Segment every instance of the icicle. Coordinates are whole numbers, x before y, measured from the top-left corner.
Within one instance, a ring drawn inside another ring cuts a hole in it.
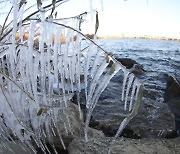
[[[53,123],[56,128],[58,136],[63,147],[63,149],[66,149],[66,147],[62,138],[62,136],[60,130],[59,131],[57,124],[58,126],[57,122],[55,122],[56,119],[59,120],[57,119],[59,118],[54,118],[53,121]],[[66,130],[67,132],[67,128],[63,128]],[[55,117],[58,117],[56,115],[55,113]],[[58,115],[58,114],[57,113],[57,115]]]
[[[32,84],[28,86],[31,87],[32,85],[32,91],[33,92],[29,91],[32,96],[32,93],[35,97],[35,99],[37,99],[37,95],[36,91],[37,91],[35,84],[36,86],[36,78],[34,78],[34,69],[33,65],[34,67],[33,60],[33,47],[34,41],[33,41],[35,33],[36,22],[32,21],[31,21],[29,30],[28,45],[28,49],[29,49],[27,53],[27,57],[28,63],[27,61],[28,66],[26,71],[28,72],[32,72],[29,75],[30,79],[29,84]],[[36,72],[35,73],[36,75]]]
[[[53,47],[54,51],[53,63],[54,71],[54,83],[58,85],[58,74],[59,76],[58,72],[59,74],[58,69],[58,51],[60,42],[59,39],[61,32],[59,29],[58,31],[56,31],[55,39],[54,44],[54,49]]]
[[[76,56],[75,53],[72,57],[72,69],[71,67],[72,73],[72,81],[74,84],[75,80],[75,72],[76,60]]]
[[[98,81],[100,77],[106,68],[109,63],[109,61],[108,63],[106,58],[105,58],[97,70],[97,71],[94,76],[94,77],[90,86],[88,97],[86,105],[86,106],[88,109],[91,103],[92,96],[96,87]]]
[[[32,147],[31,143],[28,143],[28,145],[32,151],[33,153],[34,151],[34,154],[38,153],[37,152],[33,146]]]
[[[16,41],[15,38],[16,40],[17,25],[19,16],[18,18],[18,1],[16,0],[14,0],[12,1],[13,5],[13,23],[12,38],[12,50],[10,56],[10,65],[12,70],[16,70],[14,68],[14,61],[16,64],[16,49],[15,45]],[[14,71],[12,71],[12,77],[14,80],[15,76]]]
[[[78,92],[76,93],[78,105],[79,113],[80,120],[83,120],[83,117],[81,112],[80,99],[80,95],[79,97],[80,93]]]
[[[137,101],[139,91],[141,86],[141,85],[138,81],[137,85],[136,94],[135,93],[135,98]]]
[[[87,136],[88,132],[88,128],[90,120],[91,115],[95,106],[96,106],[98,100],[101,94],[105,89],[113,76],[121,69],[119,66],[120,65],[113,64],[111,68],[104,76],[102,80],[99,84],[94,93],[93,97],[91,99],[91,103],[87,104],[90,106],[88,106],[88,110],[86,119],[85,130],[85,140],[87,143],[88,138]],[[111,59],[110,56],[109,59]]]
[[[20,23],[19,32],[19,39],[21,43],[23,43],[23,39],[24,31],[24,27],[20,26],[22,25]]]
[[[117,137],[121,134],[123,130],[129,122],[131,119],[129,118],[125,118],[121,123],[115,136],[112,140],[110,144],[109,151],[108,149],[108,154],[110,154],[112,149],[112,145],[114,144]]]
[[[63,113],[65,116],[66,120],[65,121],[67,122],[66,126],[68,126],[68,129],[71,134],[74,134],[72,132],[71,125],[70,121],[69,116],[67,113],[67,109],[66,107],[63,111]]]
[[[71,38],[71,33],[72,31],[68,29],[66,37],[65,49],[63,55],[63,61],[64,67],[65,77],[67,80],[69,76],[69,72],[67,64],[68,66],[68,55],[70,47],[69,47],[71,42],[69,41],[71,41],[70,36]]]
[[[66,108],[67,107],[65,93],[65,83],[64,78],[65,80],[64,74],[63,63],[63,59],[61,56],[60,59],[59,64],[60,68],[63,68],[59,70],[61,71],[59,72],[60,74],[60,85],[62,89],[63,96],[63,100],[65,104]]]
[[[99,62],[100,64],[100,58],[102,55],[103,54],[101,50],[100,52],[97,48],[97,52],[95,56],[94,63],[93,61],[93,66],[91,70],[91,77],[94,78],[95,72],[96,72],[98,68],[97,69]]]
[[[54,145],[54,143],[52,146],[55,153],[55,154],[59,154],[56,149]],[[50,154],[51,154],[51,153],[50,152]]]
[[[132,87],[131,96],[129,108],[129,112],[130,111],[132,110],[132,106],[135,93],[137,86],[137,79],[135,79],[135,80]]]
[[[125,112],[127,108],[128,94],[129,96],[130,87],[132,86],[133,78],[134,80],[134,76],[135,75],[131,74],[130,73],[127,85],[126,94],[125,102],[124,107]]]
[[[49,121],[50,119],[48,117],[44,123],[45,128],[48,140],[51,141],[52,137],[52,132],[50,130],[49,125]]]
[[[53,136],[57,136],[56,135],[55,131],[52,125],[53,118],[51,118],[49,124],[50,129],[51,127],[51,131],[53,135]]]
[[[41,140],[40,141],[40,137],[39,139],[37,136],[33,138],[37,146],[45,153],[46,153],[45,150],[45,148]]]
[[[85,136],[85,141],[87,144],[88,140],[88,131],[90,120],[92,114],[92,110],[88,109],[86,117],[85,126],[84,132]]]
[[[132,113],[137,112],[138,106],[139,105],[133,104],[134,97],[139,100],[139,88],[141,85],[138,80],[133,82],[133,78],[120,64],[98,47],[79,33],[70,28],[58,25],[52,22],[53,20],[46,19],[46,9],[41,8],[39,13],[41,21],[38,24],[35,20],[31,20],[25,25],[21,24],[24,14],[24,5],[19,9],[18,0],[13,0],[13,22],[11,25],[13,29],[9,36],[12,36],[11,45],[7,45],[5,50],[0,50],[0,57],[6,56],[7,60],[0,59],[1,71],[7,75],[0,75],[0,102],[1,106],[0,111],[0,115],[4,115],[4,119],[0,118],[0,136],[3,142],[7,143],[1,143],[4,147],[9,148],[8,146],[12,142],[16,143],[16,140],[11,137],[10,134],[18,139],[18,144],[20,143],[23,149],[27,152],[30,148],[35,153],[37,152],[32,145],[31,138],[44,153],[50,152],[46,143],[46,138],[47,138],[55,153],[57,153],[53,140],[54,135],[58,137],[64,149],[66,149],[61,128],[59,130],[59,120],[63,125],[64,132],[73,134],[71,127],[71,123],[69,115],[69,101],[72,97],[74,91],[77,95],[77,99],[80,119],[82,119],[80,104],[80,93],[83,87],[80,78],[83,71],[84,75],[85,92],[86,97],[87,117],[84,132],[85,130],[85,139],[88,140],[88,127],[91,116],[101,94],[105,89],[113,76],[121,69],[125,72],[124,75],[122,96],[122,100],[124,100],[127,107],[127,99],[130,93],[131,98],[129,108],[127,109],[132,110]],[[23,41],[23,35],[27,26],[29,29],[29,36],[28,40]],[[67,19],[65,25],[72,26],[77,20],[69,21]],[[34,45],[35,36],[39,38],[38,46],[35,50]],[[128,120],[123,122],[117,133],[121,132]],[[18,31],[20,35],[20,44],[15,38],[15,36]],[[107,67],[110,61],[114,62],[111,68]],[[60,38],[64,34],[65,38],[65,42]],[[89,45],[89,47],[82,49],[83,47]],[[40,109],[43,113],[38,114]],[[74,36],[76,36],[77,40],[74,40]],[[131,94],[129,91],[132,89]]]
[[[24,32],[22,25],[22,20],[24,13],[25,2],[20,8],[20,9],[17,16],[19,16],[19,24],[20,22],[19,27],[19,38],[20,42],[23,42],[23,38]]]
[[[122,88],[123,86],[122,91],[122,101],[124,101],[125,88],[127,79],[129,74],[130,73],[126,70],[124,70],[124,74],[123,83]]]
[[[69,57],[68,62],[69,60],[69,66],[68,64],[69,69],[70,81],[71,88],[71,92],[74,92],[73,77],[74,75],[72,69],[72,58],[74,57]]]
[[[84,75],[85,89],[86,101],[87,99],[87,97],[88,93],[87,95],[88,91],[87,93],[88,79],[87,81],[89,74],[89,67],[91,59],[91,57],[92,45],[91,43],[87,52],[87,57],[85,59],[86,61],[84,71]]]
[[[111,79],[120,69],[121,68],[117,65],[113,64],[110,70],[106,73],[96,89],[94,93],[93,97],[91,101],[93,102],[92,107],[93,108],[94,108],[101,94],[105,89],[109,83]]]
[[[81,90],[80,76],[80,58],[78,53],[76,57],[77,58],[76,63],[76,79],[77,89],[79,93]]]
[[[51,25],[49,25],[53,23],[49,23],[46,25],[46,29],[50,32],[47,33],[47,43],[46,41],[47,45],[47,53],[46,60],[47,66],[46,70],[45,74],[46,73],[48,78],[47,85],[48,85],[47,90],[47,94],[49,94],[48,100],[49,99],[53,96],[51,96],[53,90],[52,85],[53,85],[53,81],[51,73],[51,48],[53,45],[52,39],[53,33],[53,28],[49,28],[49,26],[54,27]]]
[[[41,123],[43,124],[39,127],[41,127],[42,137],[43,135],[46,139],[47,135],[44,128],[44,124],[47,117],[47,114],[45,117],[44,115],[40,118],[42,118]]]

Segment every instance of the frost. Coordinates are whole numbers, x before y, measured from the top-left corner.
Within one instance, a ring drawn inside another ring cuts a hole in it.
[[[31,20],[25,20],[24,13],[25,3],[20,9],[15,0],[13,2],[13,20],[7,28],[11,27],[11,31],[3,39],[0,45],[0,102],[1,106],[0,111],[0,131],[1,145],[11,151],[10,144],[12,142],[16,143],[17,139],[25,151],[31,150],[36,153],[35,143],[44,153],[49,152],[45,138],[47,138],[55,153],[57,153],[52,137],[57,136],[64,149],[66,149],[63,139],[63,135],[59,126],[59,121],[62,121],[62,125],[64,133],[73,135],[70,116],[68,110],[73,96],[77,96],[77,102],[79,110],[79,116],[82,121],[83,117],[80,106],[81,102],[80,95],[84,95],[86,99],[87,116],[84,129],[85,133],[85,141],[88,141],[88,128],[91,116],[100,96],[105,89],[112,78],[120,71],[124,71],[124,76],[122,88],[122,101],[124,104],[124,109],[126,113],[126,117],[121,124],[115,137],[112,142],[112,145],[115,139],[122,131],[127,124],[137,113],[141,98],[140,92],[142,85],[134,75],[127,70],[109,54],[94,42],[81,33],[78,29],[79,18],[75,18],[57,22],[46,15],[46,10],[51,9],[53,7],[43,9],[40,5],[40,11],[33,15]],[[24,32],[28,30],[28,38],[24,39]],[[14,37],[19,32],[19,38]],[[31,143],[32,139],[34,144]],[[2,42],[6,42],[4,45]]]

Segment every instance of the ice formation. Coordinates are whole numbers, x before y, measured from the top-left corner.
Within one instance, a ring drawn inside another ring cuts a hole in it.
[[[56,153],[57,153],[55,146],[52,141],[52,136],[58,136],[60,142],[65,150],[65,146],[61,132],[58,128],[58,119],[64,120],[64,128],[67,134],[72,134],[70,120],[67,112],[70,101],[74,95],[77,95],[79,110],[80,112],[80,100],[79,95],[84,89],[86,98],[87,116],[85,128],[85,141],[88,141],[88,127],[91,116],[101,94],[105,89],[113,76],[120,71],[124,71],[124,77],[122,91],[122,101],[124,101],[124,110],[128,112],[127,117],[123,120],[115,137],[112,143],[115,139],[122,131],[131,118],[136,114],[140,103],[140,96],[139,92],[142,88],[141,84],[135,76],[127,71],[120,63],[94,42],[77,30],[78,28],[74,22],[78,22],[79,19],[69,19],[69,23],[73,23],[72,27],[63,24],[63,22],[56,22],[51,19],[46,18],[46,11],[41,7],[37,13],[32,15],[33,18],[38,20],[27,20],[23,15],[25,3],[20,9],[16,0],[13,0],[13,21],[7,29],[11,29],[10,33],[1,40],[0,59],[0,102],[1,106],[0,111],[0,145],[11,151],[10,143],[16,140],[20,143],[25,151],[32,150],[35,154],[37,151],[32,142],[44,152],[50,152],[46,144],[46,137]],[[26,29],[28,29],[28,40],[23,38]],[[19,33],[19,38],[14,37]],[[59,117],[61,112],[62,117]],[[83,81],[81,78],[83,75]]]

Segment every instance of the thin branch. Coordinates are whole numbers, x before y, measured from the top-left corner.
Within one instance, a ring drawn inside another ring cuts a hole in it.
[[[4,97],[10,108],[12,112],[16,118],[18,122],[22,127],[26,128],[26,130],[32,133],[34,132],[30,130],[25,126],[21,124],[23,123],[18,119],[18,118],[15,113],[7,97],[5,94],[4,89],[3,91],[3,87],[0,83],[0,88]]]
[[[80,31],[74,28],[60,23],[54,22],[53,21],[54,24],[59,25],[72,30],[80,34],[92,43],[103,51],[106,52],[104,53],[108,55],[111,53],[107,51],[101,47],[91,39],[87,36],[85,35]],[[113,58],[113,57],[112,56],[112,58]]]
[[[64,18],[54,19],[55,21],[64,20],[71,19],[75,18],[80,19],[80,16],[85,15],[86,15],[90,12],[85,12],[81,13],[81,14],[70,17]]]
[[[36,11],[34,12],[26,17],[26,18],[22,20],[22,22],[17,23],[17,26],[19,26],[19,24],[24,22],[30,19],[30,17],[34,16],[36,14],[40,12],[38,11]],[[3,35],[0,39],[1,42],[10,32],[11,32],[13,28],[10,29],[10,30],[6,32],[7,33]],[[42,8],[44,9],[49,9],[50,10],[53,4],[50,4],[44,7]],[[61,2],[61,3],[59,5],[68,1],[70,0],[63,0],[65,1],[62,0],[57,0],[56,3],[58,3]],[[49,10],[45,10],[47,11]],[[64,2],[62,2],[61,1],[62,1]]]
[[[119,64],[122,68],[126,69],[126,67],[125,66],[120,63],[122,62],[120,62],[113,57],[112,53],[107,51],[100,46],[95,42],[87,36],[83,34],[83,33],[78,30],[74,28],[60,23],[54,22],[53,21],[54,24],[62,26],[66,28],[68,28],[80,34],[92,43],[96,46],[103,51],[105,51],[103,52],[107,55],[105,56],[110,56],[111,58],[112,60],[113,58],[113,61]]]
[[[13,83],[22,91],[32,100],[35,102],[34,98],[31,96],[29,95],[31,94],[29,94],[23,89],[14,81],[9,77],[7,75],[0,71],[0,74],[7,78],[9,80]]]
[[[11,11],[9,11],[7,16],[6,17],[4,22],[3,25],[0,36],[0,40],[1,38],[1,37],[5,28],[6,23],[13,8],[12,6],[10,10]]]

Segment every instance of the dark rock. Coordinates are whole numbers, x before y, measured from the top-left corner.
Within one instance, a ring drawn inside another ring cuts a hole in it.
[[[178,137],[177,131],[173,130],[169,130],[171,131],[167,131],[164,135],[165,138],[170,139]]]
[[[71,127],[69,129],[68,126],[65,130],[64,123],[64,119],[60,118],[58,118],[58,121],[57,128],[62,136],[63,141],[66,147],[68,147],[69,144],[74,138],[79,137],[84,137],[84,129],[85,125],[83,117],[81,120],[80,116],[79,109],[77,105],[71,102],[68,102],[68,107],[66,111],[66,113],[68,116],[70,124]],[[55,147],[57,147],[60,151],[60,149],[63,150],[63,148],[61,144],[60,140],[57,134],[58,134],[56,128],[54,128],[54,133],[55,131],[56,135],[51,137],[51,141]],[[88,137],[96,137],[94,136],[104,137],[104,135],[102,132],[92,128],[89,128],[88,131]],[[45,139],[47,146],[49,143],[49,139],[47,136]],[[61,117],[65,116],[63,112],[60,112],[59,117]],[[81,115],[83,115],[82,111],[80,111],[81,113]],[[66,152],[65,150],[64,152]]]
[[[175,120],[177,135],[179,135],[180,137],[180,80],[175,77],[171,75],[170,75],[168,79],[165,92],[164,97],[164,102],[167,103],[171,111],[174,115],[175,116]]]
[[[63,149],[58,148],[60,147],[55,147],[56,150],[58,154],[68,154],[68,151]],[[49,144],[47,144],[47,146],[48,150],[52,153],[50,154],[56,154],[56,152],[55,152],[53,147]],[[44,153],[40,148],[37,150],[37,154],[44,154]],[[46,153],[50,153],[46,150],[45,151]]]
[[[150,99],[144,98],[141,105],[138,113],[129,123],[125,129],[124,134],[123,133],[120,135],[125,136],[131,138],[154,138],[165,137],[164,135],[167,131],[175,129],[174,118],[173,114],[172,114],[167,105],[168,104],[162,103],[157,103]],[[99,125],[94,128],[101,130],[102,130],[105,135],[108,136],[114,136],[119,126],[123,119],[120,114],[123,107],[124,106],[120,106],[120,104],[119,100],[111,99],[107,99],[100,102],[99,103],[95,109],[93,116],[93,119],[99,122]]]
[[[128,69],[132,68],[134,64],[136,64],[140,65],[140,64],[136,62],[136,61],[129,58],[116,58],[117,62],[118,61]]]
[[[110,137],[111,137],[115,136],[118,129],[118,126],[117,125],[105,126],[107,125],[103,125],[98,129],[101,129],[105,135],[105,136]],[[136,134],[133,130],[126,128],[125,128],[120,135],[121,138],[122,136],[127,138],[136,139],[140,139],[141,138],[140,135]]]
[[[143,68],[143,65],[140,64],[134,60],[133,60],[129,58],[116,58],[117,62],[118,61],[128,69],[132,69],[133,68],[132,74],[133,73],[137,74],[135,73],[141,73],[145,71]]]
[[[141,105],[138,113],[136,117],[129,123],[129,127],[137,133],[141,135],[142,138],[146,137],[155,138],[163,137],[162,134],[169,130],[173,130],[175,127],[174,121],[174,117],[172,113],[170,111],[167,105],[167,104],[155,102],[154,101],[150,99],[144,98]]]

